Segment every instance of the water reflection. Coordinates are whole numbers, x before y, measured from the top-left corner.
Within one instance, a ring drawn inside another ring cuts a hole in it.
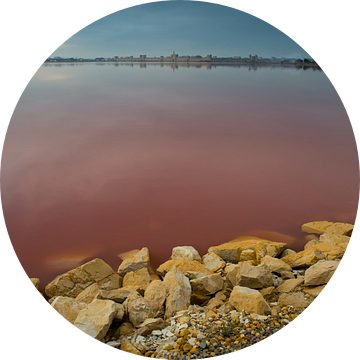
[[[101,257],[116,269],[120,262],[117,255],[145,245],[149,248],[154,267],[170,257],[172,247],[179,245],[192,245],[203,254],[209,247],[242,235],[250,235],[285,240],[294,250],[299,250],[306,240],[299,226],[307,221],[321,220],[354,222],[358,197],[358,162],[355,141],[350,124],[340,99],[322,71],[302,71],[293,67],[263,66],[248,72],[248,66],[211,65],[211,71],[204,65],[146,64],[146,69],[139,64],[102,63],[72,64],[44,64],[33,78],[19,102],[8,129],[2,157],[2,199],[5,218],[10,237],[19,259],[29,276],[41,278],[42,286],[61,272],[95,257]]]

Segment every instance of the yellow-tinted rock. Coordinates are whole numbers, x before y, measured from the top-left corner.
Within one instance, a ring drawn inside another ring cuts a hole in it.
[[[96,283],[93,284],[89,286],[78,295],[75,299],[80,302],[83,302],[87,304],[91,303],[97,296],[101,290],[98,284]]]
[[[287,280],[275,289],[276,292],[285,293],[287,293],[293,290],[303,284],[304,280],[303,278],[298,278],[296,279],[289,279]]]
[[[294,307],[296,309],[303,309],[307,307],[311,302],[305,299],[305,295],[301,292],[296,292],[294,293],[285,293],[281,294],[278,301],[278,306],[282,307],[290,305]]]
[[[127,336],[131,335],[134,331],[135,328],[134,327],[131,322],[125,322],[120,325],[120,326],[116,331],[114,335],[117,339],[118,338],[121,336]]]
[[[323,221],[316,221],[312,222],[306,223],[301,226],[301,230],[304,232],[309,233],[320,234],[324,233],[325,229],[329,227],[329,226],[333,224],[333,222]]]
[[[201,262],[201,258],[198,252],[194,247],[190,246],[177,246],[179,247],[175,247],[172,249],[172,253],[171,260],[175,260],[184,258],[185,257],[195,261]]]
[[[86,308],[87,304],[82,302],[79,302],[74,299],[69,297],[59,296],[52,301],[51,306],[60,314],[67,320],[71,323],[74,324],[75,321],[79,313],[82,309]]]
[[[126,273],[126,274],[123,279],[123,288],[134,289],[142,293],[142,295],[150,283],[151,281],[150,275],[147,268],[143,268],[138,270]]]
[[[66,296],[75,297],[86,288],[96,282],[100,288],[108,290],[119,288],[121,279],[118,274],[115,273],[110,266],[100,259],[95,259],[79,267],[59,276],[47,285],[45,289],[45,292],[48,297],[59,296]]]
[[[232,291],[230,297],[229,301],[233,307],[234,306],[236,310],[240,312],[240,311],[244,310],[250,313],[255,313],[260,315],[264,315],[265,313],[271,311],[269,306],[262,296],[259,291],[245,287],[235,286]]]
[[[345,251],[342,247],[334,244],[326,243],[321,243],[316,245],[311,248],[319,251],[324,254],[326,260],[331,260],[342,259],[343,256]]]
[[[125,340],[121,340],[120,349],[120,350],[124,351],[137,355],[142,355],[142,353],[133,346],[129,341],[124,339]]]
[[[304,286],[311,286],[322,285],[327,284],[330,279],[339,265],[339,261],[321,261],[307,269],[305,273],[305,279]]]
[[[150,305],[154,317],[162,317],[164,314],[165,310],[164,306],[166,297],[166,293],[164,283],[160,280],[156,280],[152,282],[151,282],[147,288],[146,289],[144,294],[144,298]]]
[[[215,272],[225,267],[226,263],[223,259],[213,252],[208,252],[210,253],[205,254],[202,259],[203,264],[210,270],[214,272]]]
[[[30,278],[30,280],[32,283],[36,288],[37,290],[40,282],[40,280],[38,278]]]
[[[149,303],[141,296],[137,294],[133,293],[129,295],[124,304],[126,310],[129,317],[131,323],[136,327],[140,327],[145,320],[153,317],[152,309]]]
[[[224,260],[227,262],[238,263],[240,260],[242,251],[252,250],[256,253],[256,262],[260,263],[261,258],[267,255],[275,257],[279,256],[286,246],[286,243],[275,242],[255,237],[246,236],[244,237],[240,237],[229,242],[222,244],[218,246],[210,247],[208,252],[214,252]]]
[[[239,269],[236,276],[236,285],[237,285],[254,289],[259,289],[268,287],[273,285],[273,276],[269,267],[265,264],[263,264],[256,266],[251,265],[247,263],[239,263]]]
[[[349,237],[351,236],[354,225],[347,223],[343,223],[338,222],[334,223],[325,229],[324,233],[327,234],[333,234],[344,235]]]
[[[291,254],[281,258],[281,260],[288,264],[291,268],[296,269],[306,268],[314,264],[320,260],[325,258],[325,255],[317,249],[318,244],[309,248],[298,253]]]
[[[197,261],[184,257],[185,258],[174,260],[169,260],[166,262],[160,265],[158,269],[156,271],[159,276],[163,277],[175,267],[183,273],[190,272],[194,272],[201,273],[205,275],[209,275],[214,273],[213,272],[203,265],[201,264]]]
[[[219,274],[210,274],[212,275],[207,275],[190,281],[190,284],[192,288],[193,293],[197,293],[205,295],[209,295],[214,294],[219,291],[222,290],[224,282],[222,278]]]
[[[96,297],[96,298],[100,299],[104,299],[111,300],[116,302],[123,303],[127,298],[131,294],[138,294],[138,293],[135,289],[131,289],[119,288],[120,289],[106,290],[100,290]]]
[[[325,287],[325,285],[321,285],[323,286],[311,287],[306,287],[302,288],[302,292],[304,292],[304,293],[312,296],[315,297],[320,294],[320,293]]]
[[[121,277],[124,277],[126,273],[135,271],[140,269],[147,268],[150,272],[150,258],[148,249],[145,247],[140,250],[134,250],[130,252],[123,254],[118,255],[123,259],[123,261],[118,268],[118,272]]]

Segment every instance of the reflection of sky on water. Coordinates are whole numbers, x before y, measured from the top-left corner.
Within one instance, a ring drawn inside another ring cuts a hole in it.
[[[305,236],[299,230],[302,223],[319,219],[354,222],[358,193],[358,166],[356,148],[349,120],[337,94],[323,72],[261,67],[255,72],[244,68],[218,67],[210,70],[203,68],[180,68],[173,72],[170,68],[149,65],[145,68],[122,66],[86,64],[79,66],[42,66],[25,91],[14,113],[5,142],[2,169],[2,195],[5,217],[12,242],[21,262],[28,274],[49,281],[60,271],[66,271],[67,265],[99,256],[116,268],[119,264],[118,254],[147,245],[156,265],[170,257],[172,246],[192,244],[203,254],[209,247],[241,235],[263,236],[272,240],[284,239],[296,249],[301,249]]]

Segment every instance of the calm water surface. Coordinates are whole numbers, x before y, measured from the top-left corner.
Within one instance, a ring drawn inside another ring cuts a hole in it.
[[[1,181],[4,213],[11,240],[20,261],[29,277],[39,277],[43,286],[57,275],[96,257],[101,257],[116,270],[121,261],[117,255],[135,248],[148,247],[154,267],[169,258],[173,247],[179,245],[193,245],[203,255],[210,245],[216,245],[242,235],[251,235],[287,242],[289,247],[299,251],[305,243],[305,234],[300,231],[301,223],[318,220],[354,222],[358,199],[358,162],[356,146],[350,123],[340,99],[324,73],[320,70],[273,67],[258,67],[255,71],[246,67],[217,66],[210,69],[205,66],[172,68],[168,66],[87,63],[75,65],[42,65],[22,95],[9,126],[3,151]]]

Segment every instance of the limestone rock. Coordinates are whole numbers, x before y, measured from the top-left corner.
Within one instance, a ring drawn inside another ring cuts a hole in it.
[[[164,284],[161,280],[156,280],[150,283],[150,284],[146,289],[144,295],[144,299],[149,303],[152,310],[153,315],[155,318],[164,316],[165,309],[164,306],[166,298],[166,292]]]
[[[324,242],[319,244],[312,247],[311,249],[314,249],[319,251],[325,256],[325,260],[341,260],[343,256],[346,248],[345,246],[345,250],[342,246],[334,245],[336,244],[324,243]]]
[[[260,289],[259,291],[263,297],[269,296],[273,294],[275,289],[275,287],[273,286],[269,287],[263,289]]]
[[[192,288],[193,293],[197,293],[205,295],[209,295],[214,294],[219,291],[223,289],[224,282],[222,278],[219,274],[213,274],[211,275],[207,275],[190,281],[190,284]]]
[[[321,285],[323,286],[311,287],[306,287],[302,288],[302,292],[305,292],[303,293],[313,296],[311,297],[315,297],[319,295],[321,291],[325,288],[325,285]]]
[[[152,309],[149,303],[140,295],[130,294],[126,301],[125,308],[129,317],[130,322],[132,323],[134,327],[138,328],[145,320],[149,318],[153,318]]]
[[[123,319],[124,315],[124,308],[122,304],[116,303],[115,304],[116,308],[116,312],[113,320],[117,322],[119,322]]]
[[[275,289],[276,292],[285,293],[287,293],[293,290],[303,284],[304,280],[303,278],[299,278],[295,279],[290,279],[285,281],[279,286]]]
[[[55,310],[67,320],[71,323],[74,324],[75,321],[79,313],[82,309],[86,308],[87,304],[82,302],[79,302],[72,298],[68,297],[61,296],[57,296],[52,302],[51,305]]]
[[[134,327],[131,322],[123,322],[120,326],[116,331],[114,334],[114,337],[117,338],[121,337],[122,336],[127,336],[131,335],[134,331],[135,328]]]
[[[117,312],[117,308],[114,302],[110,300],[103,300],[95,299],[94,301],[87,305],[87,307],[81,310],[78,315],[74,323],[75,326],[81,330],[94,338],[98,340],[103,340]]]
[[[105,299],[114,301],[119,303],[123,303],[129,296],[131,294],[138,294],[137,290],[132,289],[128,289],[120,288],[119,289],[109,290],[100,290],[96,297],[96,298],[101,299]]]
[[[236,282],[236,277],[239,270],[240,265],[235,265],[231,264],[233,265],[225,268],[227,268],[226,278],[228,282],[231,286],[229,287],[233,287],[237,285]]]
[[[110,266],[100,259],[95,259],[84,264],[79,267],[59,276],[47,285],[45,289],[45,292],[48,297],[59,296],[66,296],[75,297],[87,287],[94,283],[98,283],[99,287],[107,290],[119,288],[121,279],[118,274],[115,273]]]
[[[179,247],[175,247],[172,249],[172,253],[171,260],[176,260],[181,259],[185,257],[195,261],[201,262],[201,258],[198,252],[194,247],[190,246],[177,246]]]
[[[138,270],[126,273],[126,274],[123,279],[123,288],[130,289],[134,289],[143,294],[146,289],[150,283],[151,282],[151,278],[147,268],[143,268]]]
[[[206,296],[201,294],[193,293],[191,296],[190,301],[192,305],[195,305],[204,306],[208,303],[211,298],[210,296]]]
[[[339,261],[321,261],[310,267],[306,270],[305,275],[305,280],[304,285],[309,286],[322,285],[327,284],[330,279],[339,265]]]
[[[260,263],[261,258],[267,255],[278,257],[286,247],[286,243],[275,242],[255,237],[251,237],[241,237],[220,245],[209,248],[208,252],[214,252],[224,260],[227,262],[236,263],[240,262],[241,255],[243,251],[251,250],[255,252],[256,258],[256,264]],[[251,252],[247,252],[248,257]]]
[[[310,305],[310,301],[306,300],[305,295],[301,292],[295,292],[293,293],[285,293],[281,294],[278,300],[278,304],[281,308],[282,307],[290,305],[294,307],[296,309],[303,309]]]
[[[282,258],[281,260],[288,264],[291,268],[296,269],[306,268],[309,267],[314,264],[320,260],[325,258],[325,255],[315,248],[319,245],[316,245],[304,250],[297,253],[288,255]]]
[[[164,279],[164,284],[166,292],[166,299],[165,318],[168,318],[172,316],[176,313],[181,310],[185,310],[189,307],[190,303],[192,289],[189,280],[177,267],[173,267],[166,275]]]
[[[165,328],[165,323],[163,319],[159,318],[152,318],[150,319],[146,319],[140,326],[140,327],[137,332],[139,334],[137,335],[145,336],[149,335],[154,330],[161,330]]]
[[[319,242],[323,243],[327,243],[331,244],[338,245],[345,243],[349,243],[350,239],[350,237],[349,236],[333,233],[325,233],[320,236]]]
[[[291,249],[285,249],[282,253],[280,257],[281,258],[285,257],[286,256],[291,254],[295,254],[297,252]]]
[[[215,272],[225,267],[226,263],[223,259],[213,252],[209,252],[203,256],[202,261],[205,267],[214,272]]]
[[[324,233],[325,229],[329,227],[329,226],[333,224],[332,222],[324,221],[316,221],[312,222],[306,223],[301,226],[301,230],[304,232],[309,233],[320,234]]]
[[[40,280],[38,278],[30,278],[30,280],[32,283],[36,288],[37,290],[40,282]]]
[[[132,345],[129,341],[125,339],[121,339],[120,348],[120,350],[124,351],[137,355],[142,355],[142,353]]]
[[[91,303],[97,296],[101,290],[98,284],[96,283],[94,283],[83,290],[75,299],[76,300],[80,302],[83,302],[87,304]]]
[[[270,268],[271,272],[275,273],[281,276],[285,273],[293,271],[292,270],[292,268],[286,263],[280,259],[278,259],[267,255],[261,259],[261,263],[266,265]]]
[[[324,233],[327,234],[335,234],[342,235],[350,237],[351,236],[354,225],[346,223],[341,223],[337,222],[330,225],[330,226],[325,229]]]
[[[209,275],[213,273],[213,272],[203,265],[196,261],[185,257],[180,259],[174,260],[169,260],[166,262],[160,265],[158,269],[156,270],[157,274],[163,278],[164,278],[166,274],[172,270],[175,267],[183,273],[190,271],[204,274],[205,275]]]
[[[309,249],[311,247],[319,244],[320,242],[320,240],[318,239],[313,239],[309,241],[305,244],[304,249],[305,250]]]
[[[224,301],[221,300],[217,298],[213,298],[207,303],[206,308],[211,310],[219,308],[223,305],[224,305]]]
[[[237,285],[254,289],[260,289],[268,287],[273,285],[273,277],[270,268],[265,264],[263,264],[256,266],[251,265],[247,263],[239,263],[239,269],[236,276],[236,285]]]
[[[144,268],[150,270],[150,258],[148,248],[145,247],[138,251],[134,251],[131,256],[125,258],[118,268],[118,274],[122,277],[124,277],[126,273],[135,271]]]
[[[230,297],[229,301],[232,306],[239,312],[244,310],[250,313],[255,313],[260,315],[264,315],[265,313],[271,311],[269,306],[262,296],[259,291],[245,287],[235,286],[232,291]]]

